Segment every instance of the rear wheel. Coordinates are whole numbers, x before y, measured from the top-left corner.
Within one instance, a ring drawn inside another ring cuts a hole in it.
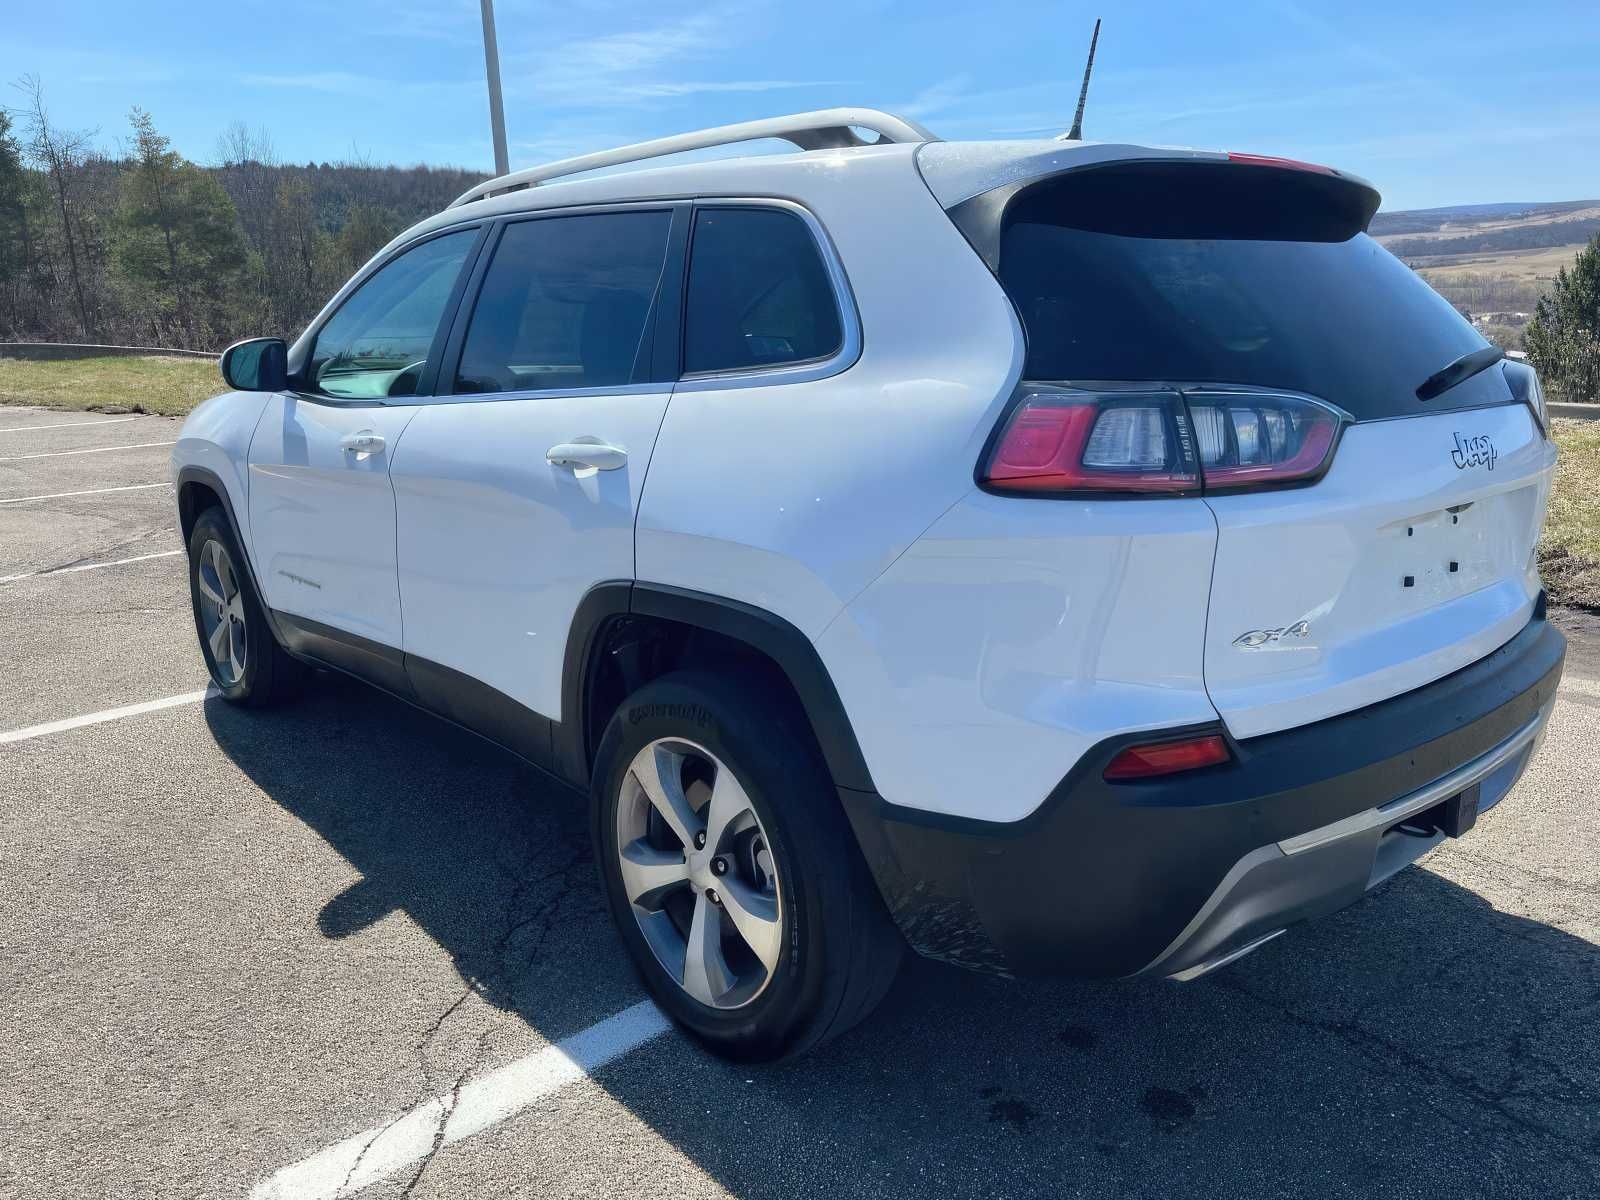
[[[826,770],[802,719],[787,706],[713,676],[683,671],[652,682],[631,696],[614,716],[602,740],[594,775],[595,844],[602,877],[615,920],[646,985],[663,1008],[716,1052],[739,1059],[771,1059],[797,1053],[847,1029],[872,1011],[894,978],[904,950],[843,818]]]
[[[292,692],[305,670],[279,646],[268,624],[227,518],[218,507],[206,509],[196,521],[190,536],[188,552],[191,599],[200,648],[213,682],[226,700],[257,707],[279,701]]]

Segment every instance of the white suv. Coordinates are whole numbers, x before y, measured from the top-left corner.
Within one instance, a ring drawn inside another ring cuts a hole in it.
[[[244,341],[222,359],[232,388],[189,417],[173,460],[202,653],[224,696],[252,707],[280,698],[307,662],[348,672],[498,743],[591,797],[595,854],[622,939],[661,1006],[720,1053],[755,1058],[794,1053],[852,1025],[884,995],[904,949],[990,971],[1194,977],[1357,898],[1502,798],[1536,750],[1563,666],[1564,638],[1546,622],[1534,555],[1555,460],[1537,384],[1363,232],[1380,199],[1365,181],[1320,166],[1251,156],[1068,141],[951,144],[889,114],[849,108],[751,123],[585,157],[492,180],[396,239],[339,292],[296,343]],[[546,182],[688,148],[783,137],[803,151]]]

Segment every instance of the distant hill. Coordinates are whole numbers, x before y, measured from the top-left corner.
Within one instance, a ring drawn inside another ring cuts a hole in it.
[[[1424,255],[1473,251],[1522,249],[1584,242],[1596,230],[1579,228],[1600,218],[1600,199],[1557,202],[1508,202],[1377,213],[1370,224],[1370,232],[1397,254]],[[1446,240],[1472,239],[1472,244],[1443,245]],[[1422,234],[1435,234],[1436,238],[1416,238]],[[1526,233],[1527,228],[1544,230],[1538,233]]]
[[[1561,268],[1571,263],[1580,247],[1600,232],[1600,199],[1554,202],[1509,202],[1378,213],[1369,228],[1378,241],[1413,268],[1493,341],[1507,349],[1522,349],[1522,332],[1539,299]]]

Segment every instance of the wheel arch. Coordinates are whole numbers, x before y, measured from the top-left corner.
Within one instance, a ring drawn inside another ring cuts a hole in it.
[[[568,638],[563,668],[561,722],[556,728],[556,758],[560,771],[575,783],[586,786],[599,740],[622,695],[612,704],[603,684],[608,659],[641,640],[636,635],[663,632],[719,659],[742,653],[768,665],[774,681],[787,687],[809,725],[836,787],[873,792],[871,776],[843,704],[815,647],[797,627],[771,612],[739,601],[663,584],[612,580],[593,587],[577,608]]]
[[[175,482],[180,529],[186,553],[194,525],[208,508],[219,508],[228,522],[250,583],[260,603],[269,628],[280,645],[285,644],[283,634],[261,587],[251,557],[250,548],[244,536],[229,492],[221,477],[208,468],[194,465],[186,465],[179,470]]]

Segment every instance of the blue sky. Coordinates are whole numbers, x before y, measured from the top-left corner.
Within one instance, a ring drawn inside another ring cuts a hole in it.
[[[1525,3],[1267,0],[1201,5],[1014,0],[810,0],[497,0],[512,166],[714,124],[844,103],[882,107],[916,117],[946,138],[1048,136],[1069,125],[1092,18],[1107,18],[1085,124],[1088,137],[1275,153],[1331,163],[1373,179],[1390,209],[1459,203],[1600,198],[1600,2]],[[0,40],[0,80],[39,74],[57,122],[95,129],[108,150],[119,146],[130,105],[144,106],[185,155],[209,162],[221,130],[236,118],[269,131],[281,157],[293,161],[350,159],[490,166],[478,0],[194,0],[11,0]]]

